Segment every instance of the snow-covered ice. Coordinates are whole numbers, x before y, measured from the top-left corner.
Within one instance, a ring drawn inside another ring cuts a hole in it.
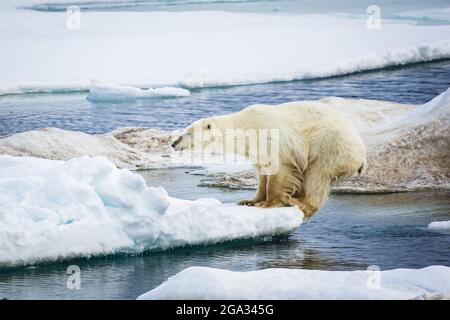
[[[112,134],[100,134],[92,135],[81,132],[65,130],[57,128],[43,128],[15,134],[0,139],[0,154],[7,154],[17,156],[29,156],[46,159],[55,160],[67,160],[82,156],[104,156],[114,163],[118,167],[131,169],[146,168],[152,167],[153,164],[161,167],[162,160],[160,156],[152,156],[151,150],[161,150],[159,145],[154,145],[154,140],[160,139],[161,141],[170,140],[170,134],[166,133],[162,136],[158,130],[149,130],[151,133],[151,138],[147,139],[146,150],[144,152],[125,143],[123,143]],[[119,138],[123,138],[130,130],[124,129],[117,132]],[[133,132],[139,131],[134,128]]]
[[[446,233],[450,233],[450,220],[448,221],[434,221],[430,223],[427,227],[428,230],[438,232]]]
[[[185,97],[190,95],[190,91],[182,88],[171,87],[151,88],[144,89],[131,86],[126,86],[94,81],[91,85],[87,98],[92,101],[123,101],[135,99],[142,99],[160,97]]]
[[[0,156],[0,244],[0,265],[20,265],[74,257],[116,253],[139,253],[146,250],[163,249],[186,245],[207,244],[236,239],[288,233],[299,227],[302,222],[303,214],[296,208],[261,209],[220,203],[217,199],[182,200],[170,197],[162,187],[148,187],[141,176],[126,169],[118,169],[104,157],[81,157],[66,161],[49,160],[25,157]]]
[[[345,113],[352,121],[355,126],[362,135],[366,135],[366,133],[377,128],[400,120],[412,112],[420,108],[420,105],[397,103],[390,101],[363,99],[351,99],[336,97],[328,97],[320,99],[322,102],[330,106],[338,109]]]
[[[341,187],[362,188],[367,185],[375,187],[374,190],[422,190],[435,188],[450,189],[450,159],[449,155],[450,145],[450,88],[441,94],[395,121],[383,122],[361,134],[368,148],[367,157],[368,166],[364,174],[347,180]]]
[[[330,271],[295,269],[269,269],[245,272],[237,272],[226,270],[203,267],[190,267],[171,277],[165,282],[156,288],[138,297],[138,299],[231,299],[235,300],[256,299],[399,299],[430,299],[450,296],[450,267],[442,266],[431,266],[421,269],[398,269],[382,271]]]
[[[8,1],[0,3],[0,49],[2,56],[0,63],[0,94],[81,90],[89,90],[91,79],[137,87],[185,86],[190,88],[255,83],[325,77],[412,63],[436,60],[450,57],[450,25],[419,26],[408,22],[383,20],[382,28],[376,31],[366,27],[366,17],[353,18],[329,15],[313,15],[238,13],[211,11],[183,12],[82,12],[80,29],[70,29],[66,27],[68,16],[66,12],[38,12],[21,8],[26,5],[40,3],[34,0]]]

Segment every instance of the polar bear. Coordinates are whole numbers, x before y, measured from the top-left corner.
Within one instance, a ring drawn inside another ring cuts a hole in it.
[[[327,199],[331,184],[343,178],[361,173],[366,162],[366,148],[354,125],[342,112],[318,100],[285,103],[277,105],[252,105],[236,113],[212,117],[198,120],[185,129],[183,133],[172,145],[175,150],[192,149],[199,144],[203,148],[210,146],[238,145],[236,153],[251,158],[258,174],[258,187],[254,199],[241,201],[238,204],[267,208],[287,206],[297,206],[309,218],[324,205]],[[262,147],[252,153],[255,148],[248,140],[252,135],[256,140],[256,150],[261,143],[262,135],[273,145],[276,139],[274,152],[267,152],[266,148]],[[245,135],[232,135],[231,143],[228,132],[240,131]],[[257,134],[246,134],[253,129]],[[264,135],[258,133],[266,131]]]

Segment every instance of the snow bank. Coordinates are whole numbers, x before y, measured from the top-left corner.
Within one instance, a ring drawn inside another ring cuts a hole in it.
[[[146,250],[171,248],[178,246],[215,243],[235,239],[288,233],[301,225],[303,214],[296,208],[263,209],[222,203],[215,199],[202,199],[194,201],[171,198],[163,188],[148,187],[141,176],[124,169],[120,170],[103,157],[83,157],[65,161],[56,161],[25,157],[0,156],[0,240],[0,265],[18,265],[80,256],[84,257],[113,253],[139,253]]]
[[[248,299],[368,299],[411,299],[428,294],[450,294],[450,268],[443,266],[431,266],[423,269],[399,269],[375,272],[363,271],[330,271],[295,269],[269,269],[246,272],[235,272],[226,270],[202,267],[191,267],[183,270],[156,288],[138,297],[138,299],[231,299],[235,300]]]
[[[446,58],[450,58],[450,25],[420,26],[408,23],[383,21],[382,30],[373,30],[366,28],[366,18],[351,18],[322,15],[291,15],[214,12],[82,12],[80,29],[70,29],[66,27],[67,13],[45,13],[17,8],[12,0],[0,3],[5,9],[0,12],[0,49],[2,56],[0,63],[0,94],[70,90],[89,90],[91,78],[107,82],[127,84],[136,87],[184,86],[191,88],[282,81],[333,76],[406,64]],[[141,91],[132,90],[131,95],[142,95]]]
[[[432,222],[427,226],[428,230],[433,231],[439,232],[450,233],[450,220],[448,221],[434,221]]]
[[[128,86],[120,86],[118,85],[100,82],[92,82],[89,93],[87,98],[92,101],[124,101],[132,99],[139,99],[163,97],[185,97],[190,95],[190,91],[182,88],[171,87],[151,88],[145,89]]]

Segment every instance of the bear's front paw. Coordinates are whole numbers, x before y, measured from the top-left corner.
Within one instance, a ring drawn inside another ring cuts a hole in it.
[[[257,202],[254,200],[241,200],[243,201],[239,201],[238,204],[238,205],[245,206],[254,206]]]

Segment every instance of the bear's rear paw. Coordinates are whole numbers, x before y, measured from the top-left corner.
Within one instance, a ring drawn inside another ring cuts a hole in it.
[[[256,204],[255,205],[255,206],[263,208],[272,208],[283,207],[287,206],[287,205],[280,201],[263,201]]]
[[[297,206],[303,213],[305,217],[306,218],[310,218],[317,210],[318,212],[318,208],[310,205],[307,205],[300,201],[296,199],[292,199],[291,198],[290,203],[293,206]]]

